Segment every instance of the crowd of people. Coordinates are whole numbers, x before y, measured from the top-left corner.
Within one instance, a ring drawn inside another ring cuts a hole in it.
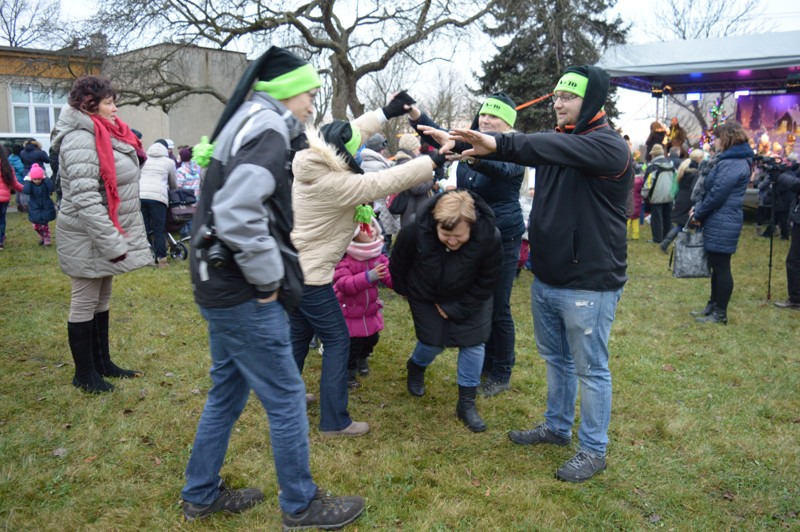
[[[702,227],[711,272],[711,292],[706,308],[695,313],[699,322],[727,323],[727,308],[733,289],[731,262],[742,227],[742,201],[753,172],[754,151],[742,126],[730,120],[716,128],[714,148],[691,150],[676,119],[668,130],[654,122],[644,161],[635,161],[629,142],[611,127],[603,109],[608,96],[609,75],[589,65],[567,67],[552,93],[556,130],[534,134],[515,132],[516,105],[504,92],[492,93],[483,101],[470,128],[446,130],[437,125],[404,90],[386,104],[351,121],[335,120],[317,129],[307,125],[321,81],[313,66],[285,49],[273,47],[247,67],[209,138],[192,150],[161,138],[144,150],[139,135],[117,116],[116,93],[108,79],[91,75],[75,81],[52,138],[58,167],[55,185],[42,169],[47,154],[26,146],[27,155],[0,153],[0,247],[4,244],[5,215],[12,190],[21,198],[43,246],[50,246],[49,222],[56,219],[58,261],[71,283],[68,341],[75,365],[74,386],[91,394],[113,391],[112,378],[135,378],[142,373],[115,365],[109,349],[109,315],[114,275],[167,263],[166,223],[171,191],[189,189],[198,202],[196,215],[181,231],[191,241],[190,270],[194,299],[208,325],[212,383],[199,421],[181,495],[184,518],[194,521],[220,511],[239,513],[265,499],[256,488],[230,489],[220,475],[231,434],[253,390],[267,416],[284,529],[339,528],[357,519],[366,506],[362,496],[334,496],[315,484],[310,468],[307,402],[320,401],[319,432],[326,437],[356,437],[369,433],[370,426],[349,416],[349,394],[370,371],[369,362],[384,327],[379,285],[406,298],[417,336],[406,363],[406,389],[413,398],[425,395],[425,371],[446,348],[458,348],[456,417],[472,433],[487,430],[477,407],[477,397],[491,398],[509,390],[515,361],[515,327],[509,300],[524,248],[536,280],[530,287],[536,349],[546,364],[547,398],[543,422],[507,434],[517,445],[571,445],[578,393],[581,397],[577,453],[555,470],[560,481],[584,482],[605,469],[612,396],[608,343],[617,307],[627,280],[627,238],[639,239],[641,221],[649,211],[652,239],[664,253],[681,230]],[[789,298],[777,306],[800,309],[800,214],[796,199],[786,218],[794,223],[787,267]],[[302,371],[313,339],[324,346],[318,396],[307,393]],[[800,194],[796,168],[763,173],[773,194]],[[389,160],[382,125],[402,117],[415,133],[402,135],[394,162]],[[526,221],[519,198],[529,190],[533,205]],[[535,186],[527,181],[530,166],[536,169]],[[27,177],[18,182],[18,162]],[[50,198],[59,189],[58,209]]]

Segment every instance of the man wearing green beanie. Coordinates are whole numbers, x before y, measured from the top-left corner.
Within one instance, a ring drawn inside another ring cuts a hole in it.
[[[583,482],[605,469],[612,394],[608,342],[617,304],[626,280],[627,255],[625,205],[633,174],[633,163],[627,144],[609,124],[603,110],[609,87],[609,75],[599,68],[583,65],[568,67],[555,87],[553,97],[557,127],[555,131],[535,134],[483,134],[469,130],[454,130],[450,141],[466,142],[473,146],[462,155],[491,158],[536,167],[536,191],[529,227],[533,271],[536,278],[531,290],[534,331],[538,352],[547,365],[548,396],[544,422],[530,430],[511,431],[508,436],[514,443],[526,445],[549,444],[570,446],[579,382],[581,401],[581,423],[578,433],[578,453],[556,470],[556,477],[564,481]]]
[[[484,397],[492,397],[510,389],[510,381],[515,361],[515,327],[510,304],[523,235],[526,229],[519,198],[519,192],[525,176],[525,167],[517,164],[469,157],[455,157],[459,160],[450,169],[451,174],[455,171],[457,188],[471,190],[485,200],[495,215],[497,228],[501,231],[503,251],[501,277],[495,285],[491,333],[486,340],[481,372],[483,380],[479,389]],[[505,92],[497,92],[489,95],[482,104],[470,128],[485,133],[509,133],[515,124],[517,113],[515,104]],[[411,127],[429,126],[441,129],[431,119],[413,107],[409,115]],[[441,146],[435,139],[424,134],[423,139],[435,147]]]
[[[285,49],[273,47],[250,65],[232,94],[211,138],[214,143],[194,148],[195,156],[207,169],[192,230],[191,276],[195,300],[208,324],[213,388],[209,390],[186,470],[186,483],[182,491],[183,511],[186,520],[200,519],[221,511],[238,514],[265,499],[261,491],[253,488],[228,489],[220,476],[233,426],[245,407],[252,389],[268,415],[271,445],[285,530],[304,528],[339,528],[358,518],[366,503],[361,497],[333,497],[315,485],[310,472],[305,386],[292,353],[286,313],[299,305],[303,282],[296,251],[289,240],[294,221],[291,205],[291,153],[305,146],[304,123],[313,111],[313,99],[321,81],[314,67]]]

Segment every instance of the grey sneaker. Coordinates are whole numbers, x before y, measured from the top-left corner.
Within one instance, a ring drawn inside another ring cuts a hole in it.
[[[182,502],[184,516],[187,521],[191,521],[204,518],[214,513],[224,511],[230,513],[240,513],[254,506],[258,503],[264,500],[264,494],[259,490],[254,488],[234,489],[236,490],[226,488],[223,484],[220,490],[219,495],[214,502],[208,505],[199,505],[185,501]]]
[[[520,430],[516,430],[508,432],[508,437],[513,443],[523,445],[550,444],[561,446],[566,446],[571,443],[571,439],[559,436],[549,429],[543,423],[527,431]]]
[[[590,454],[584,451],[579,451],[574,457],[569,460],[556,471],[556,478],[562,481],[576,483],[582,482],[591,478],[596,474],[606,469],[606,461],[605,457],[598,457]]]
[[[502,382],[488,379],[481,385],[480,389],[483,397],[486,398],[492,397],[504,392],[510,390],[510,382]]]
[[[306,510],[296,514],[289,514],[283,511],[283,531],[316,528],[325,530],[336,529],[343,527],[358,518],[365,508],[365,502],[363,498],[358,496],[344,497],[334,497],[329,493],[318,488],[316,495]]]

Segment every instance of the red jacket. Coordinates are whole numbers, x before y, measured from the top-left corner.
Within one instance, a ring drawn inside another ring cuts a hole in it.
[[[0,203],[6,203],[10,201],[11,195],[10,190],[3,179],[0,177]],[[14,189],[17,193],[21,193],[23,189],[23,185],[19,183],[16,179],[14,175],[12,175],[12,185]]]
[[[366,273],[380,263],[387,265],[387,277],[382,281],[388,288],[393,288],[391,277],[388,273],[388,258],[383,254],[362,262],[346,254],[342,260],[336,266],[334,274],[334,289],[347,325],[350,337],[368,337],[384,329],[384,322],[382,313],[383,303],[379,298],[378,289],[378,282],[370,283]]]

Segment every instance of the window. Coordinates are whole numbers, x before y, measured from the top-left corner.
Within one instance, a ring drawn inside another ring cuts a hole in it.
[[[38,86],[16,85],[11,85],[11,99],[13,110],[12,114],[13,120],[13,131],[17,133],[30,133],[49,134],[56,123],[62,107],[67,102],[67,94],[54,89],[46,89]]]

